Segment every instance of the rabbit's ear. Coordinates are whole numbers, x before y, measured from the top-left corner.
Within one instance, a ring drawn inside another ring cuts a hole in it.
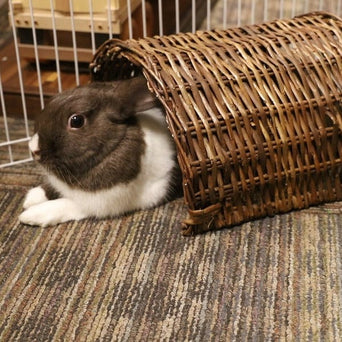
[[[143,77],[136,77],[131,79],[126,83],[127,88],[126,94],[129,94],[129,98],[126,100],[130,101],[133,106],[133,111],[136,113],[142,112],[150,109],[159,105],[158,104],[156,97],[148,88],[146,79]]]
[[[107,96],[118,102],[121,110],[123,110],[127,118],[141,112],[148,110],[159,105],[156,96],[150,92],[148,88],[146,79],[141,76],[119,81],[112,83],[112,87],[107,88]]]
[[[150,92],[147,86],[147,80],[143,77],[139,76],[131,79],[123,80],[112,82],[98,82],[90,83],[89,87],[92,89],[91,97],[98,98],[99,107],[106,110],[107,114],[115,120],[125,120],[139,113],[150,109],[159,106],[156,96]]]

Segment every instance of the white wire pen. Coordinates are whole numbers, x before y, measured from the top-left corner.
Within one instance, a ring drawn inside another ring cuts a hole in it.
[[[130,0],[127,0],[127,16],[128,22],[129,38],[131,39],[133,38],[133,34],[132,19],[131,2]]]
[[[292,0],[291,15],[291,17],[294,17],[296,13],[296,0]]]
[[[195,33],[196,29],[196,0],[192,0],[192,32]]]
[[[95,54],[96,50],[95,34],[94,29],[94,22],[93,7],[92,0],[89,0],[89,13],[90,19],[91,41],[92,53]]]
[[[24,138],[17,139],[6,141],[7,142],[2,142],[0,143],[0,147],[8,146],[10,145],[14,145],[20,143],[26,142],[30,140],[31,139],[30,137],[26,137]]]
[[[25,163],[33,160],[33,158],[31,157],[23,159],[20,160],[17,160],[12,162],[0,164],[0,168],[4,168],[10,166],[12,166]],[[22,142],[26,142],[30,140],[28,139],[24,139],[26,140]],[[1,148],[1,143],[0,146]]]
[[[3,116],[5,132],[6,139],[6,143],[8,143],[8,152],[10,163],[14,162],[13,161],[13,157],[12,150],[10,143],[10,134],[8,124],[6,109],[3,91],[1,73],[1,69],[0,72],[0,93],[1,107]]]
[[[73,1],[71,0],[69,0],[70,14],[71,23],[72,35],[73,50],[74,60],[75,71],[76,85],[80,85],[79,74],[78,57],[77,52],[77,48],[76,35],[74,18]]]
[[[146,37],[147,35],[147,30],[146,13],[146,4],[145,0],[142,0],[142,23],[143,33],[143,37]]]
[[[319,5],[319,9],[320,11],[323,10],[323,0],[320,0]]]
[[[180,15],[179,0],[175,0],[175,15],[176,33],[179,33],[180,31]]]
[[[284,17],[284,0],[280,0],[279,9],[279,17],[282,18]]]
[[[41,109],[45,108],[44,107],[44,101],[42,83],[40,65],[38,50],[38,44],[37,40],[35,23],[33,11],[32,0],[29,0],[29,6],[31,23],[32,27],[33,45],[34,49],[35,61],[37,73],[38,84],[40,101]]]
[[[207,30],[210,30],[211,28],[211,0],[207,0]]]
[[[223,29],[227,29],[227,0],[223,0],[223,18],[222,25]]]
[[[304,11],[307,12],[309,11],[309,0],[305,0]]]
[[[264,0],[264,7],[263,20],[266,21],[268,20],[268,0]]]
[[[56,66],[57,78],[58,88],[58,92],[61,92],[62,90],[62,83],[61,78],[60,65],[58,47],[57,34],[55,18],[54,4],[53,0],[50,0],[50,7],[52,24],[52,28],[54,47],[55,56]]]
[[[113,38],[112,21],[112,15],[111,0],[107,0],[107,16],[109,32],[109,39],[111,39]]]
[[[9,15],[11,23],[12,30],[14,43],[15,51],[17,66],[20,92],[21,96],[23,113],[25,129],[26,137],[29,138],[30,136],[28,124],[27,106],[26,105],[25,95],[21,67],[20,56],[18,46],[18,41],[15,28],[14,21],[13,6],[12,1],[9,1]]]
[[[250,22],[252,25],[255,24],[255,14],[256,4],[256,0],[252,0],[251,6],[250,21]]]
[[[2,85],[1,70],[0,71],[0,95],[1,107],[3,116],[4,124],[5,131],[6,141],[0,143],[0,148],[5,147],[7,146],[8,150],[9,162],[0,164],[0,168],[1,168],[27,162],[33,160],[31,153],[28,151],[28,156],[30,157],[15,161],[14,158],[12,150],[12,145],[18,144],[21,143],[26,143],[31,139],[28,136],[24,138],[13,140],[11,140],[6,109],[3,89]]]
[[[237,16],[237,26],[240,26],[241,24],[242,8],[242,1],[240,0],[238,0]]]
[[[158,0],[158,11],[159,27],[159,35],[162,36],[163,34],[163,13],[162,4],[162,0]]]

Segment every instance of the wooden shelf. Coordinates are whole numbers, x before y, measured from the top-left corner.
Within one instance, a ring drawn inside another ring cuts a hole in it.
[[[1,78],[4,94],[6,110],[7,115],[14,116],[22,116],[23,112],[23,106],[19,80],[19,76],[13,40],[10,40],[0,51],[0,66]],[[35,61],[31,59],[26,59],[22,58],[20,62],[23,81],[23,85],[28,116],[32,118],[41,110],[38,77]],[[53,95],[58,93],[58,79],[55,62],[53,61],[40,62],[42,88],[45,102]],[[60,62],[62,90],[70,89],[76,86],[76,79],[74,71],[74,67],[72,62]],[[88,63],[79,64],[80,70],[80,77],[79,75],[80,84],[86,84],[89,80]]]

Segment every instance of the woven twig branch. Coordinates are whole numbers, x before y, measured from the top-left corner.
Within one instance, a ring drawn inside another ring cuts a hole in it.
[[[342,199],[342,23],[340,19],[327,13],[316,12],[289,20],[279,20],[263,24],[225,30],[191,33],[126,41],[110,40],[99,49],[91,65],[93,79],[105,81],[131,77],[141,70],[147,79],[150,88],[162,102],[166,110],[169,127],[177,147],[179,163],[183,174],[184,197],[189,209],[189,217],[184,220],[184,234],[191,234],[238,224],[249,220],[318,204]]]

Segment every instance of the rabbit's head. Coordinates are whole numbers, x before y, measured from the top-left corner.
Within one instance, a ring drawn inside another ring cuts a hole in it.
[[[58,177],[69,185],[93,190],[108,187],[118,182],[126,182],[135,177],[139,171],[141,156],[144,152],[144,141],[142,132],[137,122],[136,114],[158,106],[156,99],[147,88],[146,81],[142,76],[127,80],[112,82],[95,82],[66,91],[53,97],[42,112],[37,116],[35,124],[35,134],[30,143],[30,147],[37,160],[51,173]]]

